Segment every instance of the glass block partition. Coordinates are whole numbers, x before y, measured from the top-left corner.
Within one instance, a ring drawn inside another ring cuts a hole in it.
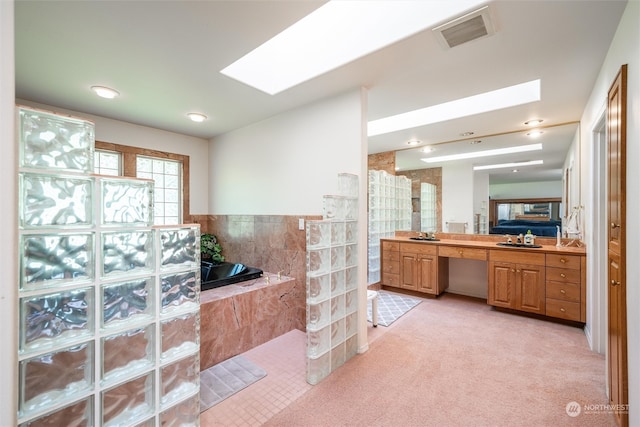
[[[432,233],[437,231],[437,210],[436,193],[437,189],[434,184],[426,183],[421,183],[421,194],[420,203],[421,223],[420,230],[423,232],[427,232]]]
[[[307,221],[306,232],[307,258],[306,286],[307,304],[307,383],[316,384],[357,353],[358,283],[358,176],[349,174],[338,174],[339,195],[328,195],[323,197],[323,220]]]
[[[411,180],[404,176],[396,176],[383,171],[369,170],[368,193],[369,200],[368,209],[368,284],[373,284],[379,282],[381,278],[380,265],[380,239],[394,236],[396,230],[410,230],[412,209],[411,202]]]
[[[93,123],[20,106],[17,110],[20,149],[19,170],[19,316],[19,425],[112,425],[199,425],[199,300],[200,278],[199,225],[153,227],[153,181],[91,175],[93,154]]]

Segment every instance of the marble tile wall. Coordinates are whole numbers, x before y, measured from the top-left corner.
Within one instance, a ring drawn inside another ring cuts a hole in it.
[[[278,295],[280,304],[268,305],[269,310],[283,311],[279,317],[274,313],[267,314],[247,311],[249,317],[253,317],[254,322],[245,329],[231,333],[231,329],[226,329],[221,336],[209,336],[215,332],[201,330],[201,341],[209,340],[216,343],[217,350],[206,350],[232,357],[234,351],[227,351],[235,339],[246,343],[251,342],[258,346],[263,342],[251,341],[247,337],[254,335],[265,342],[293,329],[306,330],[306,231],[298,229],[299,219],[310,220],[322,219],[322,216],[246,215],[193,215],[193,222],[201,224],[201,233],[212,233],[217,237],[226,261],[239,263],[259,268],[276,276],[278,272],[292,279],[287,289],[286,296]],[[249,299],[241,303],[257,306],[265,301]],[[233,301],[229,301],[214,309],[228,312],[228,305]],[[208,308],[201,306],[201,316],[206,317]]]
[[[368,156],[368,170],[378,170],[385,171],[392,175],[396,175],[395,168],[395,152],[391,151],[387,152],[372,154]]]
[[[204,291],[201,296],[200,339],[200,367],[201,371],[225,360],[269,341],[294,329],[300,329],[300,314],[298,304],[299,293],[297,288],[298,280],[284,276],[279,280],[276,275],[270,275],[269,282],[262,278]]]

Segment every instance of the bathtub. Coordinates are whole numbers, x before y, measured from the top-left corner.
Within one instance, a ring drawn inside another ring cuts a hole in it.
[[[217,264],[201,261],[201,291],[211,289],[236,283],[261,277],[263,271],[253,267],[249,267],[243,264],[237,263],[224,262]]]

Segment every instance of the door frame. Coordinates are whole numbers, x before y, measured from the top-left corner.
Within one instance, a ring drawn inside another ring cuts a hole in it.
[[[587,272],[589,276],[588,280],[587,315],[585,330],[591,351],[606,355],[607,351],[607,308],[608,304],[607,295],[607,266],[605,261],[607,257],[607,187],[606,183],[607,175],[606,103],[603,104],[591,129],[591,166],[591,197],[593,209],[587,210],[589,218],[589,224],[588,229],[593,230],[589,237],[587,256],[587,263],[590,267]],[[608,394],[609,386],[607,377],[606,389]]]

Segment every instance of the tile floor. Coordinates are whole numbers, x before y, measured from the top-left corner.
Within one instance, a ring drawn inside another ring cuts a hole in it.
[[[259,426],[263,424],[269,419],[313,387],[306,382],[305,354],[306,336],[304,332],[297,330],[293,330],[262,345],[243,353],[243,356],[262,368],[267,372],[267,376],[202,413],[200,417],[200,423],[201,427],[226,426]]]
[[[255,383],[233,395],[202,413],[200,417],[200,426],[205,427],[211,427],[260,426],[300,397],[314,386],[306,383],[306,334],[299,330],[293,330],[285,334],[242,354],[245,357],[266,371],[267,375]],[[368,339],[370,343],[394,326],[373,328],[369,321],[368,326]]]

